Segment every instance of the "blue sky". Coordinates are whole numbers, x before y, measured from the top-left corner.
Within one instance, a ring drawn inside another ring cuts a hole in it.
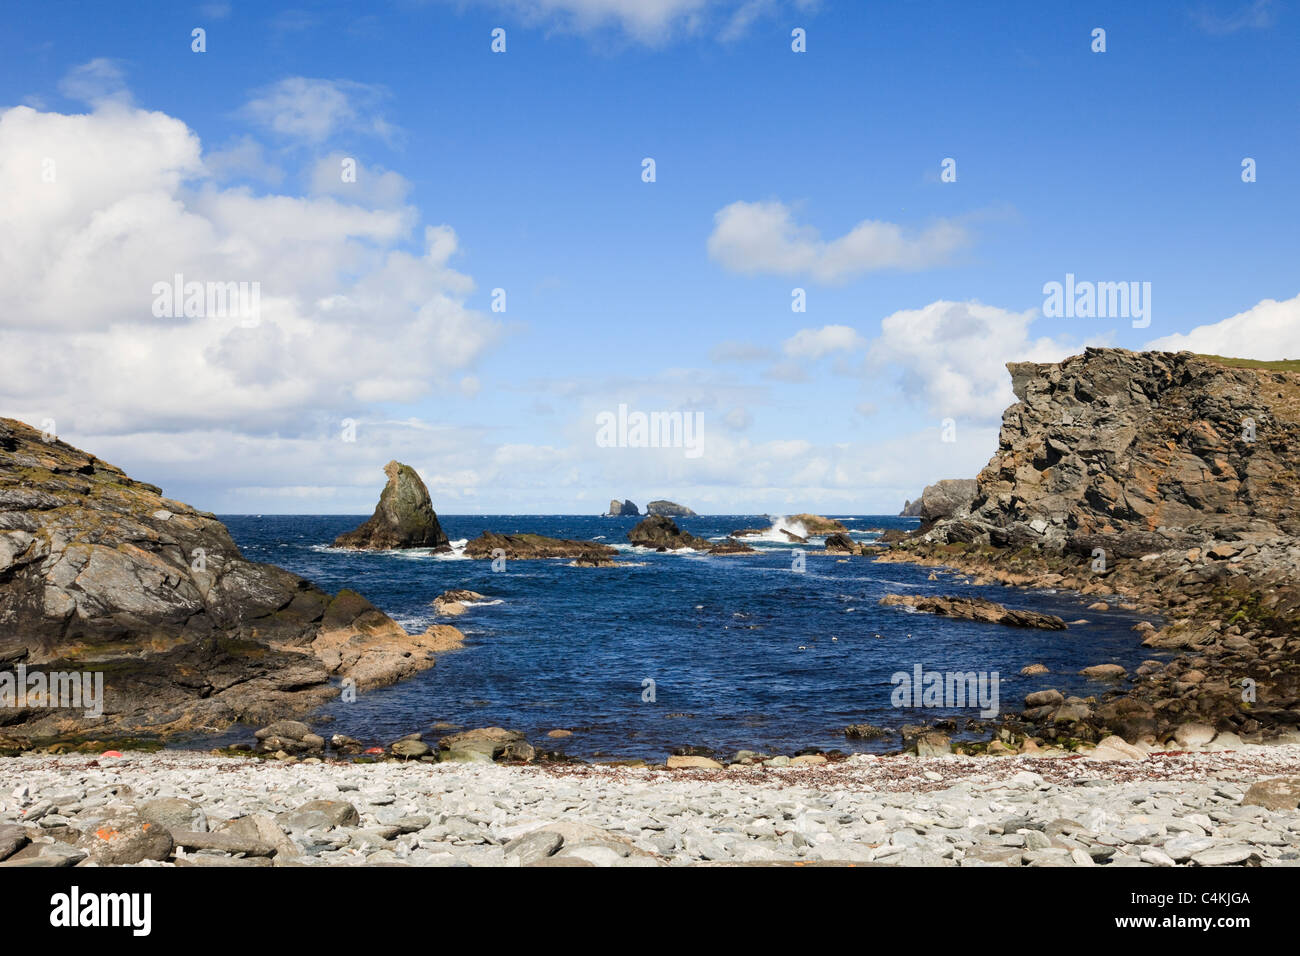
[[[1299,357],[1300,14],[1293,4],[1240,0],[1187,5],[882,3],[689,0],[389,3],[385,4],[138,4],[101,10],[51,2],[30,13],[10,3],[0,44],[0,164],[6,182],[0,344],[18,368],[0,383],[0,413],[39,423],[193,504],[221,512],[368,512],[392,456],[417,466],[444,512],[599,512],[610,498],[670,497],[709,512],[893,512],[931,480],[975,474],[995,449],[999,413],[1011,399],[1005,361],[1059,359],[1089,344],[1227,351],[1252,357]],[[149,314],[152,283],[180,271],[197,281],[259,281],[264,304],[257,328]],[[1150,327],[1134,328],[1129,317],[1045,318],[1043,286],[1070,273],[1085,281],[1151,283]],[[594,416],[618,408],[700,414],[704,453],[596,445]],[[357,160],[358,182],[340,183],[342,159]],[[206,53],[191,51],[192,28],[206,29]],[[506,53],[491,52],[492,29],[506,30]],[[791,51],[792,29],[806,30],[807,52]],[[806,290],[807,311],[791,311],[793,288]],[[1257,181],[1242,182],[1243,158],[1256,160]],[[956,160],[956,182],[941,181],[943,159]],[[495,288],[506,290],[506,312],[491,311]],[[47,159],[60,171],[52,183],[37,178]],[[355,442],[340,439],[344,419],[357,422]],[[1092,51],[1094,28],[1105,29],[1106,52]],[[642,181],[643,158],[654,158],[656,181]]]

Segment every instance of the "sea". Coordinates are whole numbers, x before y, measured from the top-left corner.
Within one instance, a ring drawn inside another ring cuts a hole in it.
[[[464,648],[439,655],[435,666],[399,684],[332,701],[308,720],[324,736],[340,733],[380,746],[417,731],[436,741],[439,726],[500,727],[523,731],[535,745],[588,760],[662,759],[679,747],[703,748],[724,756],[743,749],[772,754],[899,749],[901,726],[952,718],[960,732],[969,720],[981,720],[980,706],[931,706],[899,690],[898,674],[996,672],[1000,711],[1019,712],[1026,693],[1051,687],[1082,696],[1104,694],[1111,686],[1078,676],[1083,666],[1115,662],[1131,670],[1154,653],[1140,646],[1136,613],[1087,610],[1096,599],[1069,592],[972,585],[960,575],[931,575],[932,568],[820,553],[821,537],[799,546],[781,532],[804,530],[780,515],[699,516],[676,519],[685,531],[713,540],[740,528],[763,528],[762,534],[744,539],[760,552],[749,556],[709,556],[688,551],[660,553],[630,545],[626,537],[638,518],[571,515],[444,515],[439,518],[454,547],[449,555],[421,549],[367,553],[333,549],[330,541],[364,521],[366,515],[221,515],[246,558],[283,566],[329,591],[355,589],[412,633],[435,623],[451,623],[465,633]],[[575,567],[565,559],[506,561],[502,568],[463,556],[464,543],[486,530],[598,541],[618,549],[615,567]],[[976,596],[1065,618],[1068,631],[1033,630],[959,621],[877,604],[886,593]],[[918,519],[883,515],[840,515],[853,539],[870,543],[885,529],[914,529]],[[441,592],[462,587],[485,595],[459,618],[441,618],[430,603]],[[861,722],[888,729],[888,736],[867,740],[846,739],[844,727]],[[221,737],[187,741],[190,747],[251,740],[251,728],[236,728]],[[1022,667],[1045,664],[1048,675],[1020,676]],[[573,732],[560,740],[545,736],[555,728]]]

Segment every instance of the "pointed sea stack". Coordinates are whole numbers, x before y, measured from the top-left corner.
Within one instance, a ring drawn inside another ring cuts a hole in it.
[[[383,468],[388,480],[373,515],[361,526],[337,537],[333,543],[335,547],[357,550],[384,550],[414,548],[431,548],[437,551],[450,551],[449,540],[441,528],[426,487],[414,468],[392,460]]]

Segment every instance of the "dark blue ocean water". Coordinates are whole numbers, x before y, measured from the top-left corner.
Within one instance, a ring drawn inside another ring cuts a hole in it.
[[[1136,614],[1088,611],[1081,595],[962,585],[950,576],[929,582],[929,569],[817,554],[820,538],[808,550],[804,573],[792,571],[794,544],[750,539],[763,553],[742,558],[633,550],[625,536],[637,519],[576,516],[441,516],[443,527],[455,545],[486,530],[601,540],[622,548],[616,568],[575,568],[563,560],[510,561],[503,572],[492,572],[490,562],[418,552],[355,553],[327,548],[336,535],[361,523],[366,516],[267,516],[222,516],[247,559],[278,564],[333,592],[345,587],[357,590],[412,632],[438,621],[429,602],[444,590],[468,587],[495,601],[450,621],[467,635],[465,648],[441,655],[435,667],[399,685],[363,693],[355,703],[333,702],[317,714],[318,729],[382,745],[441,721],[472,727],[497,725],[524,731],[539,745],[548,729],[565,728],[575,733],[554,745],[575,756],[590,758],[665,757],[675,745],[705,746],[724,753],[744,748],[788,754],[803,748],[894,749],[899,739],[860,743],[843,738],[845,724],[867,722],[891,728],[940,716],[977,717],[976,709],[919,711],[891,707],[892,673],[913,670],[1000,672],[1002,710],[1019,710],[1025,693],[1047,687],[1100,696],[1108,687],[1075,676],[1082,666],[1113,661],[1131,669],[1147,656],[1132,628]],[[889,592],[975,595],[1088,623],[1055,633],[960,622],[876,605]],[[753,515],[678,519],[684,529],[710,539],[743,527],[768,527],[771,518]],[[859,540],[872,540],[869,529],[914,527],[917,520],[892,516],[840,516]],[[1017,672],[1034,661],[1049,666],[1050,675],[1023,679]],[[646,680],[654,681],[655,701],[643,701]]]

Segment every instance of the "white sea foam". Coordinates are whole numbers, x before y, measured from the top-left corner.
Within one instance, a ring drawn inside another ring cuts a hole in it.
[[[802,522],[793,520],[785,516],[774,517],[771,526],[758,534],[741,536],[739,539],[751,544],[756,541],[778,544],[796,544],[782,532],[787,531],[802,538],[808,538],[808,532],[806,527]]]
[[[336,547],[332,545],[318,544],[309,546],[309,550],[318,553],[343,554],[381,554],[403,560],[423,560],[430,559],[442,561],[453,560],[470,560],[464,553],[468,538],[449,542],[452,552],[438,552],[431,548],[393,549],[361,552],[355,549]]]
[[[469,539],[456,539],[448,542],[451,548],[451,552],[445,552],[432,555],[435,560],[444,561],[467,560],[472,560],[465,553],[465,549]]]

